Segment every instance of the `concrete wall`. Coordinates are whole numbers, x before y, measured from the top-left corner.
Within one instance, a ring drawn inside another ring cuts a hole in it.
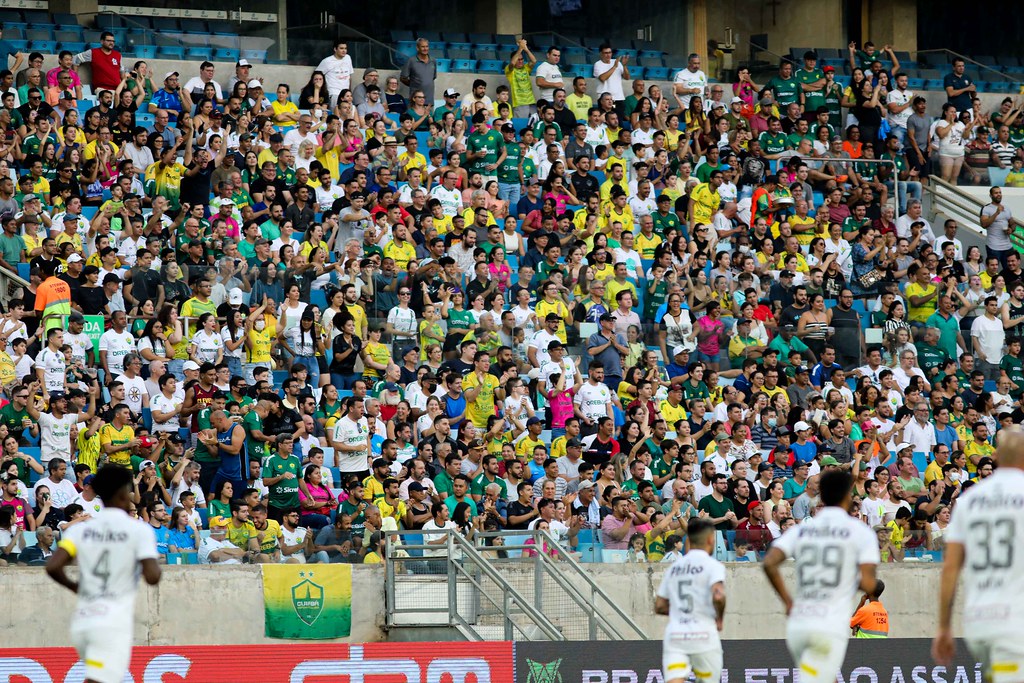
[[[137,622],[135,643],[146,645],[217,644],[254,644],[274,642],[264,638],[262,583],[258,567],[243,566],[225,567],[166,567],[163,580],[156,588],[140,588],[136,612]],[[0,571],[0,626],[4,647],[41,647],[68,643],[65,628],[74,605],[74,596],[48,579],[41,568],[11,568]],[[932,636],[940,566],[925,564],[888,565],[879,572],[887,586],[883,601],[890,613],[891,636],[903,638]],[[782,611],[758,564],[729,564],[727,583],[728,599],[725,639],[770,639],[782,637]],[[653,615],[654,594],[665,568],[661,566],[607,565],[584,565],[598,583],[633,618],[650,638],[661,638],[665,618]],[[357,566],[353,572],[352,642],[384,640],[384,577],[382,568]],[[791,586],[793,578],[791,566],[784,573]],[[572,614],[550,615],[554,618],[572,618]],[[443,591],[444,577],[438,577],[439,589]],[[516,573],[530,571],[524,567]]]
[[[161,583],[156,588],[140,587],[136,607],[135,644],[162,646],[189,644],[257,644],[282,642],[264,637],[262,579],[258,566],[213,567],[209,566],[172,567],[165,567]],[[67,625],[75,604],[75,596],[49,579],[42,568],[9,568],[0,571],[0,631],[4,648],[68,645]],[[353,571],[352,636],[342,641],[357,642],[377,641],[384,639],[384,574],[382,566],[358,566]]]

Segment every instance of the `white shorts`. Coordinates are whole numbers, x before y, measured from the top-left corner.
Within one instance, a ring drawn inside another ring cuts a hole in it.
[[[832,633],[793,629],[787,632],[787,646],[799,671],[800,683],[836,683],[837,677],[845,658],[849,637],[839,637]]]
[[[1024,680],[1024,644],[1017,638],[1007,636],[1006,638],[992,639],[964,639],[971,654],[982,664],[984,680],[994,683],[1019,683]]]
[[[675,679],[689,679],[691,672],[698,682],[705,683],[720,683],[723,665],[723,654],[721,648],[695,653],[685,651],[689,648],[674,645],[666,639],[663,646],[663,659],[662,666],[665,683]]]
[[[73,624],[70,633],[71,641],[84,665],[84,678],[99,683],[122,683],[129,668],[132,650],[132,630],[102,628],[92,624],[83,623],[78,625]]]

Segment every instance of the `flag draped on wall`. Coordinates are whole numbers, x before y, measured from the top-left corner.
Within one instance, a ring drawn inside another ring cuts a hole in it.
[[[314,565],[262,565],[265,608],[265,635],[269,638],[296,639],[329,639],[349,636],[351,629],[352,579],[351,566],[346,564]]]

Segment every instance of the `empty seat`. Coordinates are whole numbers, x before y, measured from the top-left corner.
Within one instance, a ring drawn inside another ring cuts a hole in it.
[[[504,62],[496,59],[485,59],[479,61],[478,67],[481,72],[486,73],[499,74],[504,72]]]
[[[251,62],[262,63],[266,60],[267,50],[242,49],[240,53],[241,57]]]
[[[469,42],[479,45],[493,43],[495,42],[494,35],[487,33],[470,33],[467,37]]]
[[[479,60],[493,60],[498,59],[497,52],[493,47],[481,48],[477,47],[473,52],[474,57]]]
[[[29,41],[28,46],[31,50],[40,52],[44,54],[52,54],[57,52],[57,45],[56,41],[50,40],[42,40],[40,41]]]
[[[66,42],[84,42],[82,30],[74,30],[62,29],[54,32],[54,39],[62,44]]]
[[[34,27],[36,28],[31,28],[25,31],[25,39],[35,42],[36,41],[45,41],[54,40],[53,30],[45,28]]]
[[[188,60],[210,61],[213,57],[213,49],[208,47],[189,47],[187,50]]]
[[[392,30],[390,33],[392,41],[396,42],[403,41],[415,41],[415,37],[412,31],[406,30]]]
[[[50,15],[46,11],[40,10],[22,10],[22,17],[24,21],[30,24],[38,24],[47,25],[51,23]]]
[[[83,52],[88,49],[88,45],[84,42],[76,41],[71,42],[59,42],[59,50],[66,50],[75,54]]]
[[[447,48],[445,52],[447,58],[454,60],[469,60],[471,57],[471,50],[467,48]]]
[[[163,59],[177,59],[179,60],[184,59],[185,53],[185,47],[178,45],[168,45],[166,46],[159,46],[157,50],[157,57]]]
[[[436,59],[437,72],[442,73],[449,73],[452,69],[451,64],[451,60],[446,58]]]
[[[216,48],[214,51],[214,61],[220,61],[235,62],[240,59],[240,51],[232,48]]]
[[[649,67],[644,70],[645,75],[644,78],[651,80],[660,80],[664,81],[669,79],[670,70],[666,67]]]
[[[452,70],[459,72],[471,72],[476,70],[476,61],[471,59],[452,59]]]
[[[140,59],[155,59],[157,56],[157,47],[154,45],[140,45],[136,44],[133,51],[136,57]]]

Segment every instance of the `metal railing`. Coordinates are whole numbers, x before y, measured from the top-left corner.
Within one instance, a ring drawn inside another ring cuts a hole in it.
[[[0,302],[3,306],[4,310],[8,310],[10,300],[14,298],[17,292],[20,288],[26,288],[31,284],[16,273],[4,268],[0,268]]]
[[[980,214],[982,209],[988,202],[967,193],[957,186],[949,183],[936,176],[931,176],[925,189],[931,196],[933,211],[955,219],[960,230],[966,229],[976,236],[980,243],[984,243],[988,231],[980,226]],[[1024,254],[1024,223],[1015,218],[1010,218],[1013,229],[1009,237],[1012,244],[1017,251]]]
[[[435,555],[442,544],[425,544],[422,531],[388,532],[386,538],[386,573],[387,627],[449,625],[471,639],[568,640],[625,640],[646,638],[645,633],[587,573],[573,555],[545,531],[501,532],[478,532],[471,542],[455,531],[428,532],[432,538],[445,533],[444,553]]]

